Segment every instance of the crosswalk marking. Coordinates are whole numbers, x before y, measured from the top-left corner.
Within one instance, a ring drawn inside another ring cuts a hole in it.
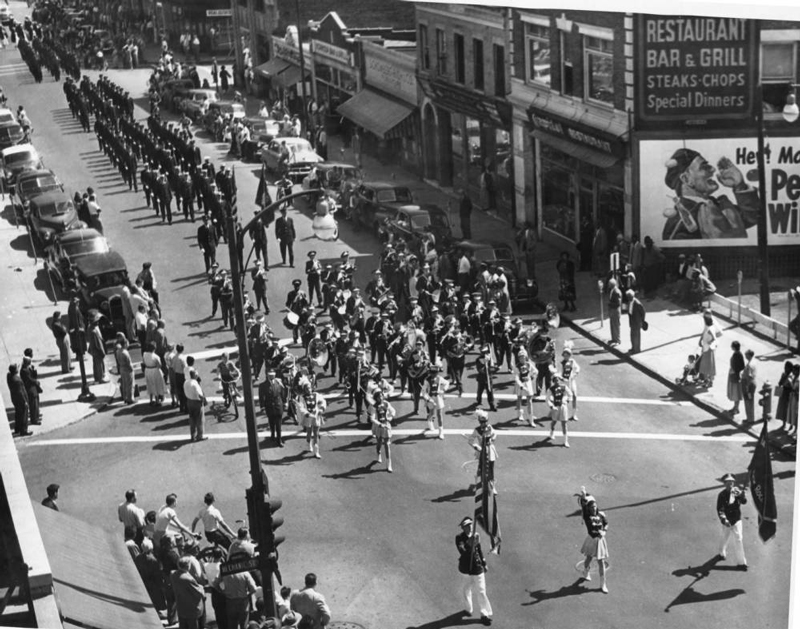
[[[739,443],[753,442],[756,440],[752,435],[740,434],[722,436],[702,435],[617,432],[570,431],[570,439],[612,439],[666,441]],[[170,443],[187,441],[187,434],[175,435],[73,438],[32,440],[25,443],[29,446],[79,446],[109,444],[151,443]],[[544,438],[550,433],[545,429],[496,429],[497,437],[513,437]],[[363,429],[322,429],[321,436],[334,438],[369,437],[371,432]],[[396,428],[392,430],[393,436],[419,436],[430,435],[433,440],[439,432],[429,432],[424,429],[415,428]],[[205,435],[211,440],[245,440],[247,436],[246,432],[212,433]],[[472,429],[444,429],[445,436],[468,436],[472,434]],[[305,431],[284,429],[282,435],[284,439],[305,437]],[[268,438],[269,431],[258,431],[259,438]]]

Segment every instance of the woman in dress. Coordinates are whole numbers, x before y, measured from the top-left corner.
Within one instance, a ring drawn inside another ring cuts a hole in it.
[[[128,341],[124,334],[119,333],[115,345],[115,357],[117,364],[119,379],[119,384],[121,397],[124,403],[129,405],[133,403],[134,381],[134,373],[132,361],[128,348]]]
[[[557,263],[556,268],[559,275],[559,299],[564,302],[563,311],[569,310],[576,311],[575,301],[576,297],[575,272],[575,263],[570,259],[570,255],[567,251],[562,251],[559,261]]]
[[[433,365],[428,374],[428,391],[425,397],[430,402],[430,406],[428,414],[428,430],[434,432],[434,419],[438,424],[438,438],[444,440],[444,395],[449,386],[449,382],[442,375],[443,368],[439,365]]]
[[[788,409],[792,390],[791,384],[792,372],[795,365],[790,361],[785,361],[784,370],[777,385],[779,392],[775,414],[775,418],[782,421],[781,430],[787,430]]]
[[[147,389],[150,397],[150,404],[153,406],[160,406],[164,399],[166,392],[166,385],[163,377],[161,360],[155,352],[155,345],[152,341],[146,344],[142,359],[142,365],[145,376]]]
[[[581,487],[581,492],[578,497],[582,512],[582,516],[587,529],[587,536],[582,544],[581,552],[585,557],[584,562],[579,562],[576,568],[581,569],[583,581],[591,581],[590,570],[592,559],[596,559],[602,581],[601,591],[608,594],[606,575],[608,567],[608,559],[609,555],[607,543],[605,538],[608,526],[608,522],[604,513],[599,510],[595,498],[587,493],[585,487]]]
[[[374,395],[375,403],[375,412],[373,417],[373,421],[375,425],[375,435],[377,439],[377,463],[382,463],[382,448],[386,455],[387,467],[387,471],[391,473],[393,471],[392,467],[391,450],[392,422],[396,412],[394,408],[387,402],[383,393],[380,391]]]
[[[562,372],[561,376],[566,386],[571,392],[571,408],[569,417],[570,421],[577,421],[577,378],[580,371],[580,367],[573,357],[573,345],[572,341],[568,340],[564,342],[564,347],[562,353]]]
[[[308,450],[313,453],[315,458],[321,458],[319,450],[319,431],[325,420],[324,414],[326,409],[327,403],[321,394],[308,387],[300,397],[299,404],[300,426],[306,429],[306,438]]]
[[[52,331],[59,349],[60,354],[61,370],[63,374],[71,373],[72,369],[72,354],[69,335],[67,328],[64,323],[60,312],[56,311],[53,315],[52,324]]]
[[[716,374],[715,352],[718,344],[717,339],[722,333],[714,321],[710,311],[706,310],[703,315],[704,327],[698,342],[701,352],[698,369],[699,375],[698,382],[707,387],[711,387]]]
[[[730,361],[727,385],[727,398],[734,403],[734,406],[728,410],[728,414],[735,415],[739,413],[739,406],[743,396],[742,391],[741,374],[745,367],[745,363],[744,358],[741,352],[740,343],[734,340],[731,345],[732,353]]]
[[[569,420],[570,414],[572,392],[565,384],[564,378],[556,374],[552,378],[552,384],[547,393],[547,403],[550,409],[551,427],[550,434],[547,440],[552,441],[554,438],[554,432],[556,424],[560,422],[564,439],[564,447],[569,448],[567,424]]]

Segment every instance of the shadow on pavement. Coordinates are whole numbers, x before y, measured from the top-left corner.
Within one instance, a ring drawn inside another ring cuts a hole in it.
[[[461,626],[472,624],[480,624],[481,620],[477,617],[473,618],[466,616],[466,612],[457,612],[438,620],[433,621],[420,625],[407,627],[406,629],[444,629],[448,627]]]
[[[675,577],[691,576],[695,579],[675,597],[667,606],[664,611],[668,614],[672,607],[679,605],[725,600],[730,599],[745,593],[745,590],[738,588],[704,594],[696,591],[694,587],[696,583],[709,576],[712,570],[721,571],[738,571],[738,567],[729,565],[721,566],[716,565],[721,561],[721,557],[717,555],[708,560],[704,564],[697,566],[690,566],[684,569],[679,569],[672,572]]]
[[[431,499],[432,503],[459,502],[463,498],[469,498],[474,496],[472,488],[468,486],[468,488],[457,490],[452,493]]]
[[[720,490],[720,484],[708,487],[672,494],[643,501],[621,505],[608,507],[604,507],[603,511],[611,511],[642,506],[658,502],[666,501],[681,497],[707,492]]]
[[[542,601],[547,600],[579,595],[590,593],[601,593],[601,589],[588,589],[581,585],[582,580],[580,579],[570,585],[563,585],[560,589],[549,592],[542,590],[538,590],[534,591],[528,590],[529,595],[533,600],[521,605],[528,606],[534,605]]]
[[[383,468],[377,469],[373,469],[377,462],[371,461],[367,464],[344,472],[333,474],[323,474],[323,478],[336,479],[359,480],[364,478],[364,475],[371,472],[384,471]]]

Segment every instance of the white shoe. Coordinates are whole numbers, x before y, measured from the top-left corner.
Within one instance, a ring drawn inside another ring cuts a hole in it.
[[[550,441],[554,440],[554,435],[552,432],[547,438],[548,441]]]
[[[569,442],[567,441],[564,442],[564,447],[566,448],[570,448]]]
[[[438,436],[438,439],[443,440],[444,440],[444,433],[443,428],[440,428]]]
[[[392,466],[391,462],[388,462],[387,469],[388,472],[391,473],[393,472]]]
[[[529,425],[532,427],[536,427],[535,421],[536,419],[535,417],[531,417],[529,420]]]
[[[584,570],[582,574],[582,578],[586,581],[590,581],[592,580],[591,577],[590,572],[587,568],[586,570]]]
[[[322,458],[321,457],[318,446],[314,446],[314,457],[318,459]]]
[[[434,431],[434,427],[433,423],[430,423],[429,421],[427,430],[428,432],[432,432]]]
[[[524,414],[521,412],[519,412],[517,418],[518,421],[523,422],[524,420]]]
[[[382,453],[379,452],[378,454],[377,463],[381,464],[383,461]]]
[[[607,594],[609,591],[606,584],[604,583],[603,582],[601,589],[602,592]]]

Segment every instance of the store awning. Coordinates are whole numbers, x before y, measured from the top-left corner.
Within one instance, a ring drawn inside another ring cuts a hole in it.
[[[620,158],[614,154],[602,152],[587,146],[559,138],[542,131],[534,130],[530,132],[534,137],[564,153],[603,169],[609,168],[618,162]]]
[[[273,78],[292,65],[290,62],[279,58],[274,58],[260,65],[255,68],[255,73],[265,78]]]
[[[414,107],[405,103],[389,98],[368,89],[364,89],[346,101],[336,109],[338,113],[381,138],[385,137],[388,132],[408,118],[414,111]]]
[[[302,74],[299,66],[290,63],[286,69],[281,71],[278,75],[274,77],[276,83],[285,89],[293,86],[298,83],[301,79]],[[310,77],[310,73],[306,71],[306,78]]]
[[[65,626],[77,626],[86,629],[118,629],[128,627],[140,629],[164,629],[122,538],[121,529],[113,534],[68,515],[39,505],[33,505],[52,571],[56,600]]]

